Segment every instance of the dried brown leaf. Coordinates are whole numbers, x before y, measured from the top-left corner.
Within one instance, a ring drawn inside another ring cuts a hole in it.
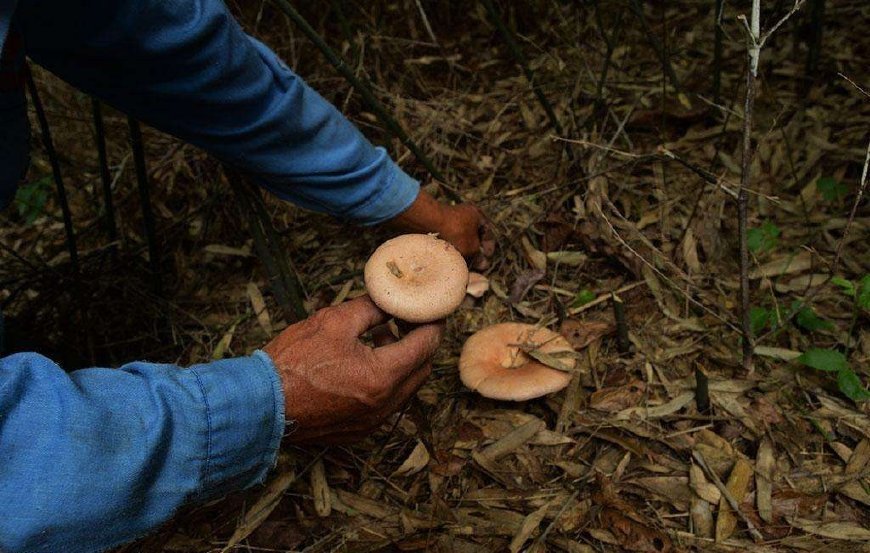
[[[773,511],[772,498],[773,480],[775,465],[775,460],[773,444],[769,438],[764,437],[759,446],[756,459],[756,469],[757,473],[756,482],[756,502],[758,509],[759,516],[765,521],[769,523],[773,521]]]
[[[594,341],[599,339],[615,331],[615,325],[602,321],[581,321],[574,319],[567,319],[562,322],[558,332],[567,340],[576,351],[584,348]]]
[[[311,467],[310,478],[311,488],[316,514],[321,517],[328,517],[331,513],[330,490],[326,476],[324,463],[322,458],[318,458]]]
[[[739,506],[748,492],[753,473],[752,467],[747,461],[742,458],[738,458],[725,485],[730,494],[736,501]],[[721,542],[730,538],[737,526],[738,519],[725,497],[720,497],[719,510],[716,526],[715,536],[716,542]]]
[[[247,284],[247,294],[251,303],[253,311],[257,319],[258,323],[267,337],[271,337],[273,330],[271,318],[260,289],[255,282],[252,281]]]
[[[646,386],[644,382],[639,380],[633,380],[627,384],[622,386],[601,389],[593,393],[590,398],[590,407],[599,411],[612,412],[621,411],[635,405],[641,401],[646,390]]]
[[[271,481],[259,498],[246,512],[243,516],[226,546],[222,549],[222,553],[228,552],[245,539],[265,521],[279,503],[285,492],[296,479],[295,472],[291,469],[285,469],[277,474]]]

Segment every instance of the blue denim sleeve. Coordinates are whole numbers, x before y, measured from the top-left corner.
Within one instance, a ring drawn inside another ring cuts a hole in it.
[[[271,359],[258,351],[253,356],[209,363],[182,369],[175,366],[135,362],[118,369],[92,368],[67,374],[47,358],[34,353],[17,354],[0,359],[0,551],[17,552],[97,552],[137,537],[169,519],[181,504],[216,496],[260,482],[275,462],[284,426],[283,392]]]
[[[375,224],[396,216],[409,207],[419,193],[419,183],[401,170],[381,147],[374,147],[341,113],[288,68],[268,47],[245,34],[221,0],[98,0],[89,2],[62,0],[20,0],[17,16],[22,28],[29,57],[77,87],[150,124],[210,152],[218,158],[250,174],[265,188],[298,205],[362,224]]]

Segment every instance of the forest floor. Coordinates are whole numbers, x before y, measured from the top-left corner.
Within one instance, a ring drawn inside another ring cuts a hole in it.
[[[868,77],[870,4],[862,0],[829,1],[817,68],[805,78],[811,22],[807,5],[768,41],[761,57],[754,123],[749,209],[754,367],[748,372],[741,363],[737,209],[746,58],[738,13],[726,3],[720,98],[713,98],[714,1],[648,3],[642,25],[630,2],[547,2],[501,3],[541,91],[552,104],[563,131],[555,131],[504,41],[487,18],[483,3],[388,1],[344,5],[345,26],[321,1],[302,11],[358,73],[374,81],[377,94],[462,196],[480,206],[491,220],[498,248],[486,273],[492,288],[453,315],[431,379],[419,393],[431,430],[400,416],[364,442],[348,447],[287,449],[267,485],[185,511],[162,529],[120,551],[459,551],[870,551],[870,404],[861,400],[870,372],[870,239],[868,200],[857,201],[870,135]],[[0,240],[18,252],[0,251],[0,298],[38,348],[73,367],[97,363],[117,366],[133,357],[189,364],[257,349],[288,323],[253,252],[251,235],[216,161],[165,135],[145,128],[146,149],[161,255],[162,293],[150,278],[125,116],[107,109],[106,120],[120,238],[112,246],[104,233],[97,160],[87,98],[42,71],[37,76],[61,155],[83,259],[78,283],[70,276],[59,209],[51,197],[50,171],[41,149],[36,150],[28,204],[2,216]],[[488,401],[461,386],[456,363],[465,338],[488,324],[514,320],[559,329],[579,351],[580,372],[564,392],[523,404]],[[388,231],[360,231],[268,198],[268,209],[300,277],[309,311],[364,293],[361,266]],[[407,171],[423,178],[423,167],[399,142],[387,136],[353,90],[288,20],[267,3],[231,4],[247,30],[267,43],[375,141],[388,147]],[[624,302],[630,349],[619,353],[611,292]],[[790,8],[790,2],[766,2],[762,20],[768,28]],[[680,86],[668,80],[651,40],[662,46]],[[420,439],[431,431],[433,457]],[[89,325],[69,325],[86,315]]]

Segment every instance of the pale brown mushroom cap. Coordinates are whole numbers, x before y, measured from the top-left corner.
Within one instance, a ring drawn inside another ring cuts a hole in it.
[[[486,397],[499,400],[524,401],[559,391],[567,386],[572,377],[571,373],[551,368],[531,358],[514,343],[528,345],[545,354],[559,354],[565,352],[573,352],[573,348],[562,336],[548,329],[527,324],[510,322],[489,326],[472,335],[465,343],[459,361],[460,378],[464,385]],[[566,356],[557,359],[572,369],[576,363],[576,359]]]
[[[489,279],[485,276],[479,273],[473,272],[469,272],[469,279],[466,291],[467,294],[475,298],[480,298],[489,290],[490,286]]]
[[[465,295],[468,282],[468,269],[464,258],[451,244],[432,235],[422,234],[406,234],[387,241],[377,248],[365,265],[364,278],[369,295],[378,307],[398,319],[413,323],[424,323],[441,319],[452,313],[461,303]]]

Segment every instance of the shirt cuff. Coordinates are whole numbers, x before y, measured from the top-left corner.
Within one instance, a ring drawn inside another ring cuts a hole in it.
[[[205,403],[208,428],[207,455],[203,473],[199,500],[215,497],[262,482],[275,463],[284,429],[284,397],[280,379],[269,355],[257,350],[252,356],[211,362],[189,368],[195,375]]]
[[[366,226],[376,225],[392,219],[409,209],[420,193],[420,183],[406,173],[393,161],[389,160],[389,173],[385,185],[381,187],[375,195],[363,204],[355,208],[348,216],[357,223]]]

